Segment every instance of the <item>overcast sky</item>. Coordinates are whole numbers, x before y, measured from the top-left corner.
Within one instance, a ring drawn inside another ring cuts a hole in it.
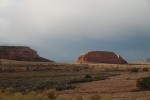
[[[72,61],[76,59],[82,52],[93,50],[112,51],[119,54],[128,61],[132,60],[136,60],[146,58],[150,58],[150,0],[0,0],[0,45],[22,45],[29,46],[34,49],[38,51],[39,55],[50,59],[56,61]]]

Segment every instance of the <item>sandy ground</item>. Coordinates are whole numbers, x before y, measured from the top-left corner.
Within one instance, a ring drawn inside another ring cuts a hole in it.
[[[67,90],[62,92],[62,94],[68,94],[73,95],[77,94],[88,95],[103,95],[107,94],[112,96],[113,100],[144,100],[143,98],[146,97],[146,98],[150,97],[150,91],[137,91],[136,84],[137,79],[141,78],[142,77],[149,76],[150,74],[150,72],[141,72],[137,73],[123,73],[120,75],[109,78],[111,79],[98,81],[93,82],[83,83],[76,84],[76,89],[74,90]],[[150,100],[150,98],[148,99],[145,100],[149,100]]]

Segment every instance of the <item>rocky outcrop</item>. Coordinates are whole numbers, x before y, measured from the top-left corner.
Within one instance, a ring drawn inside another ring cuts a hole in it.
[[[78,63],[105,63],[120,64],[127,64],[127,60],[126,62],[121,56],[114,53],[115,52],[100,51],[89,51],[91,52],[87,52],[80,55],[75,62]]]
[[[29,47],[25,46],[0,46],[0,59],[8,59],[12,60],[25,61],[38,61],[47,62],[51,62],[51,60],[46,59],[39,56],[37,52]]]

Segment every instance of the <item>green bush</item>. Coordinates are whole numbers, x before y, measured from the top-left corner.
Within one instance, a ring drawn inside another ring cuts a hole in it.
[[[139,68],[132,68],[131,71],[132,72],[134,73],[139,72]]]
[[[85,77],[85,79],[92,78],[90,74],[86,74]]]
[[[136,84],[138,89],[141,90],[150,90],[150,76],[146,77],[144,77],[139,79],[137,82],[137,84]]]

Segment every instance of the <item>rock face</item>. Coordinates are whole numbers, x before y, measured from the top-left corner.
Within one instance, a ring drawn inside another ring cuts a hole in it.
[[[115,52],[100,51],[89,51],[91,52],[87,52],[80,55],[75,62],[78,63],[105,63],[120,64],[127,64],[127,60],[126,62],[121,56],[114,53]]]
[[[0,46],[0,59],[8,59],[12,60],[25,61],[38,61],[47,62],[51,62],[51,60],[46,59],[39,56],[37,52],[29,47],[25,46]]]

